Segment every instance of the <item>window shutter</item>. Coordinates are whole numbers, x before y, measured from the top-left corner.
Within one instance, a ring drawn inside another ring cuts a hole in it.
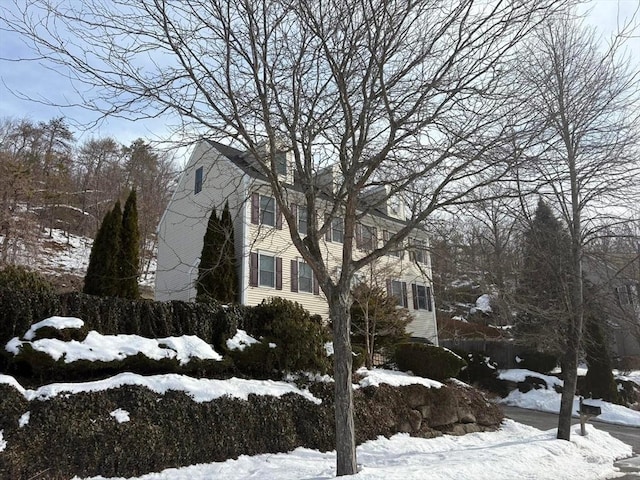
[[[258,286],[258,253],[250,253],[250,277],[249,282],[250,286]]]
[[[291,260],[291,291],[294,292],[298,292],[298,264],[297,260],[293,259],[295,260]]]
[[[356,244],[356,248],[362,248],[362,225],[358,222],[355,227]]]
[[[278,229],[282,229],[282,213],[276,200],[274,199],[275,206],[276,222],[276,228]]]
[[[416,310],[418,310],[418,303],[417,292],[417,288],[416,284],[411,284],[412,290],[413,304],[413,308]]]
[[[295,204],[291,204],[291,211],[292,215],[295,220],[296,225],[296,229],[298,229],[299,222],[298,213],[298,205],[294,203]]]
[[[282,258],[278,257],[276,257],[276,289],[278,290],[282,290]]]
[[[328,243],[332,241],[332,230],[333,224],[331,219],[329,215],[325,216],[325,225],[327,225],[327,228],[325,234],[325,239]]]
[[[372,238],[371,245],[372,250],[374,250],[378,248],[377,228],[375,227],[371,227],[371,234]]]
[[[251,224],[259,224],[260,214],[260,201],[258,193],[253,193],[251,200]]]
[[[320,292],[319,285],[318,281],[316,277],[315,272],[312,273],[313,285],[313,294],[315,295],[319,295]]]
[[[432,311],[432,301],[431,290],[430,286],[425,288],[426,292],[427,302],[427,307],[428,311]]]
[[[386,282],[387,295],[390,296],[392,295],[392,283],[390,279],[387,279]]]
[[[403,307],[408,308],[407,289],[407,284],[406,282],[402,282],[402,294],[403,298],[402,299],[402,303]]]

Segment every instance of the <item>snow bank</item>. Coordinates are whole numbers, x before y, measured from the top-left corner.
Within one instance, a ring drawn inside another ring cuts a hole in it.
[[[553,413],[559,413],[560,407],[561,395],[552,390],[546,389],[539,389],[523,393],[517,390],[512,391],[509,395],[499,402],[507,405]],[[589,404],[600,406],[602,413],[595,419],[597,420],[609,423],[623,425],[640,427],[640,411],[636,411],[620,405],[613,404],[597,399],[586,399]],[[574,416],[577,417],[579,408],[579,399],[574,397],[573,408]]]
[[[524,382],[527,376],[543,379],[546,383],[548,388],[553,388],[553,386],[563,386],[563,381],[557,377],[552,375],[546,375],[526,369],[512,369],[508,370],[500,370],[498,374],[498,379],[515,382]]]
[[[353,478],[375,480],[443,480],[458,479],[491,480],[521,478],[533,478],[540,480],[608,478],[615,474],[614,461],[631,455],[631,447],[588,425],[588,436],[580,437],[576,428],[573,433],[571,442],[555,439],[555,429],[545,432],[507,420],[500,431],[424,439],[401,434],[364,443],[358,449],[359,473]],[[207,480],[213,478],[236,480],[251,478],[276,478],[280,480],[319,479],[333,479],[335,474],[335,452],[322,453],[314,450],[299,448],[290,453],[241,456],[236,460],[171,469],[138,477],[139,480]],[[93,477],[97,480],[104,477]]]

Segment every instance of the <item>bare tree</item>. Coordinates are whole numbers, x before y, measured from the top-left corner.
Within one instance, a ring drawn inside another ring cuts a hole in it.
[[[468,194],[506,174],[510,158],[501,147],[509,135],[504,95],[508,87],[503,74],[515,46],[554,9],[564,8],[570,0],[522,0],[517,2],[344,0],[290,2],[282,0],[161,1],[85,1],[68,5],[42,0],[4,10],[5,27],[22,34],[47,61],[70,72],[71,77],[93,87],[93,96],[83,100],[87,106],[103,113],[146,118],[169,111],[182,117],[186,131],[233,142],[251,154],[269,183],[299,253],[312,268],[327,299],[333,327],[335,358],[335,404],[337,475],[356,473],[350,335],[351,280],[355,272],[391,251],[400,249],[413,230],[443,206],[470,201]],[[389,201],[396,199],[406,205],[404,226],[361,255],[354,255],[354,237],[358,221],[375,209],[388,213]],[[305,194],[308,222],[306,238],[300,235],[288,199],[292,189],[278,174],[277,153],[284,149],[293,153],[297,182]],[[344,238],[340,271],[329,271],[318,244],[335,219],[343,220]],[[318,195],[327,190],[327,166],[334,172],[328,202]],[[361,197],[375,189],[381,193],[363,202]]]
[[[574,396],[576,391],[577,365],[583,330],[584,305],[583,280],[583,263],[584,246],[600,227],[604,217],[613,217],[617,209],[626,209],[638,193],[640,167],[638,163],[639,105],[639,73],[631,71],[625,59],[620,57],[620,44],[615,41],[604,52],[595,33],[566,16],[559,16],[542,28],[523,54],[526,60],[518,64],[518,84],[523,95],[518,98],[520,108],[539,121],[538,147],[530,148],[529,173],[542,185],[539,192],[550,197],[550,203],[558,206],[561,217],[568,228],[570,240],[570,284],[566,321],[563,330],[564,355],[562,361],[564,383],[558,427],[558,438],[569,440]]]

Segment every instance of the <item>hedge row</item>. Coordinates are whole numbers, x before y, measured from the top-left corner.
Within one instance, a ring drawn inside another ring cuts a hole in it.
[[[173,390],[161,395],[142,387],[126,386],[106,391],[57,396],[48,400],[26,401],[22,395],[7,385],[0,385],[0,404],[7,416],[0,420],[7,446],[0,459],[0,478],[34,478],[43,471],[48,479],[66,479],[72,476],[135,476],[172,467],[225,460],[239,456],[290,451],[300,446],[325,451],[334,449],[333,384],[311,384],[310,391],[323,402],[317,405],[296,394],[288,394],[281,397],[250,395],[246,401],[225,396],[209,402],[197,403],[184,393]],[[456,426],[463,422],[468,430],[496,429],[503,418],[498,406],[490,405],[477,391],[451,384],[440,388],[428,388],[418,385],[395,387],[384,385],[359,389],[354,394],[357,444],[382,436],[390,436],[401,431],[424,437],[436,436],[443,432],[456,432]],[[129,412],[130,422],[118,423],[109,413],[119,408]],[[30,411],[29,424],[19,428],[17,421],[25,411]]]

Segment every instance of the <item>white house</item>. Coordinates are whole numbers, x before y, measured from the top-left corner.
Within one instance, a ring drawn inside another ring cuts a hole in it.
[[[199,259],[209,216],[213,207],[220,213],[228,201],[234,224],[235,247],[239,281],[240,303],[254,306],[269,297],[281,297],[300,303],[311,313],[328,318],[328,306],[310,268],[303,260],[293,244],[266,179],[248,156],[233,148],[215,142],[203,140],[196,147],[181,177],[158,227],[158,247],[155,298],[160,301],[173,300],[191,301],[195,299]],[[410,239],[411,249],[393,252],[379,260],[369,271],[359,273],[364,277],[371,277],[384,284],[390,293],[398,299],[398,303],[411,311],[414,319],[407,329],[412,337],[438,343],[428,242],[425,232],[419,231]],[[373,247],[404,225],[404,206],[399,202],[385,202],[357,226],[355,256]],[[290,159],[284,153],[278,157],[278,170],[289,187],[289,198],[300,232],[304,233],[307,221],[305,208],[297,208],[296,204],[304,205],[303,196],[296,184]],[[321,248],[328,266],[340,264],[343,235],[342,220],[336,217],[322,242]],[[319,181],[331,189],[336,177],[333,169],[329,168],[321,173]],[[381,192],[372,190],[362,200],[373,203]]]

